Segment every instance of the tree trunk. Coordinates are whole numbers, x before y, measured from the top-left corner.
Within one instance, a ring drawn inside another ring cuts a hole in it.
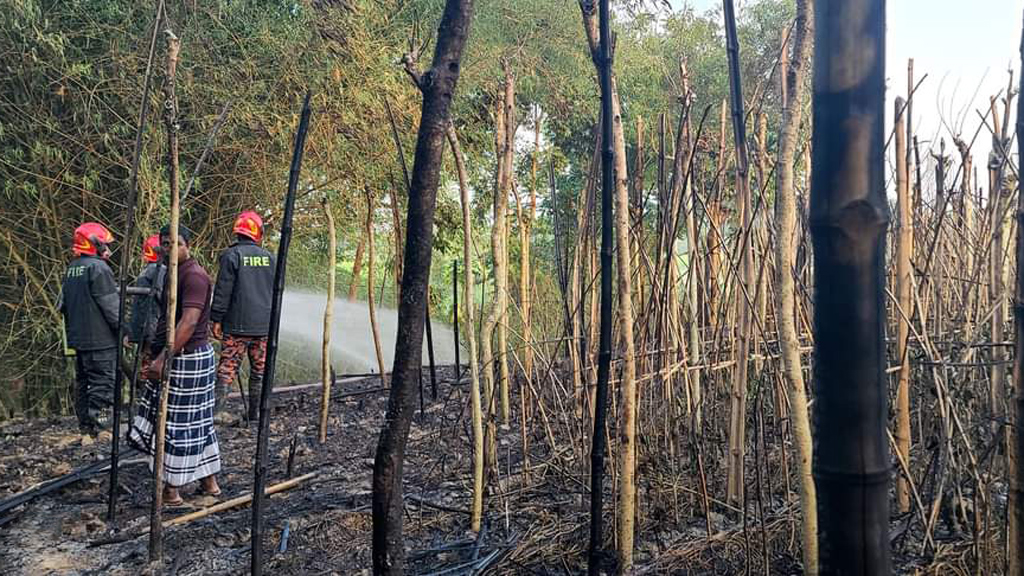
[[[816,440],[814,468],[818,500],[821,574],[883,576],[891,573],[888,488],[891,463],[886,436],[887,402],[884,285],[885,236],[889,218],[885,189],[884,132],[885,0],[817,1],[816,8],[812,154],[811,231],[814,245]]]
[[[387,413],[376,451],[373,479],[373,568],[376,575],[398,576],[404,573],[405,552],[402,526],[403,516],[402,480],[405,451],[415,406],[415,388],[421,369],[422,343],[426,310],[426,297],[431,262],[435,205],[450,108],[459,75],[463,47],[470,27],[473,0],[447,0],[435,42],[436,46],[428,81],[412,70],[413,64],[407,59],[407,66],[416,79],[423,96],[422,113],[418,135],[408,206],[405,264],[402,279],[402,298],[399,304],[395,354]]]
[[[336,234],[334,218],[329,204],[325,198],[322,205],[327,223],[329,243],[328,251],[328,287],[323,320],[323,330],[321,364],[321,375],[323,386],[319,433],[319,443],[326,443],[328,418],[331,392],[331,356],[330,351],[331,331],[336,281]]]
[[[481,527],[484,481],[484,449],[483,422],[476,348],[476,338],[473,328],[474,322],[473,289],[474,281],[472,261],[472,232],[471,205],[469,196],[468,179],[464,161],[455,130],[450,122],[447,131],[447,137],[455,159],[459,183],[463,226],[463,256],[465,264],[464,299],[466,303],[466,324],[469,328],[466,332],[468,345],[471,386],[470,392],[473,435],[473,490],[471,512],[471,529],[478,533]]]
[[[793,56],[784,82],[786,98],[783,102],[779,139],[775,220],[776,256],[775,278],[776,290],[776,321],[784,374],[788,387],[795,456],[797,462],[803,520],[802,544],[804,571],[809,576],[818,574],[817,514],[815,489],[812,473],[812,440],[808,412],[808,405],[800,349],[800,341],[796,326],[795,249],[794,245],[797,219],[794,166],[804,101],[806,71],[810,63],[814,10],[812,0],[797,0],[797,13],[793,36]]]

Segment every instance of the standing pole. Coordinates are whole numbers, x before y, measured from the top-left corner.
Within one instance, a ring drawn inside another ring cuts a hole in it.
[[[331,350],[330,345],[332,328],[333,306],[335,296],[336,278],[336,234],[335,223],[330,205],[325,197],[321,202],[327,223],[329,240],[328,277],[328,288],[323,319],[323,328],[321,366],[321,374],[323,385],[319,433],[319,444],[326,443],[332,379],[331,374]]]
[[[455,349],[454,351],[456,372],[455,383],[459,382],[461,371],[460,353],[459,326],[458,289],[458,260],[454,260],[452,268],[453,302],[453,333]]]
[[[728,502],[734,505],[744,504],[744,476],[746,421],[746,391],[748,384],[748,363],[751,335],[751,300],[748,296],[753,280],[753,268],[751,244],[752,226],[752,212],[748,173],[749,169],[743,96],[741,79],[739,46],[733,0],[723,0],[724,17],[729,63],[730,97],[736,159],[736,193],[741,221],[740,261],[741,265],[735,299],[738,318],[738,347],[732,392],[730,415],[728,482]]]
[[[262,559],[263,503],[267,469],[266,465],[269,428],[269,400],[274,382],[280,327],[280,318],[287,263],[288,250],[290,245],[295,198],[311,112],[310,105],[311,94],[307,91],[303,104],[295,141],[290,171],[275,272],[264,377],[260,394],[257,449],[253,488],[251,532],[251,575],[258,576],[262,574]]]
[[[427,342],[428,357],[430,376],[431,392],[433,400],[437,401],[437,392],[436,371],[434,350],[432,334],[432,329],[430,316],[429,287],[427,293],[427,299],[425,317],[425,331]],[[422,399],[422,390],[421,392],[421,401]]]
[[[1012,413],[1012,425],[1008,434],[1007,467],[1009,474],[1008,512],[1008,550],[1007,574],[1011,576],[1024,576],[1024,489],[1024,433],[1021,428],[1021,423],[1024,419],[1024,231],[1024,193],[1018,178],[1018,188],[1016,254],[1016,290],[1014,306],[1015,333],[1013,370],[1014,406]],[[1024,135],[1024,72],[1020,78],[1021,95],[1017,103],[1016,131],[1019,154],[1024,154],[1024,144],[1021,140]],[[1020,48],[1021,60],[1024,64],[1024,27],[1022,27],[1022,38]]]
[[[450,110],[460,72],[463,49],[470,29],[473,0],[446,0],[434,44],[435,50],[430,69],[423,73],[417,68],[412,57],[405,58],[407,70],[422,94],[422,108],[408,198],[404,269],[389,400],[374,459],[372,507],[372,552],[373,570],[375,575],[398,576],[404,573],[405,557],[403,530],[403,467],[406,447],[413,414],[413,379],[421,367],[423,328],[433,243],[433,227],[445,134],[449,124]]]
[[[145,73],[139,118],[135,139],[129,183],[129,195],[125,209],[125,229],[119,271],[119,283],[120,287],[116,354],[112,436],[111,441],[111,465],[108,498],[107,521],[115,522],[118,484],[120,427],[122,396],[122,377],[120,368],[123,354],[124,322],[126,311],[128,268],[134,230],[134,221],[138,192],[138,174],[141,154],[142,140],[148,112],[150,82],[164,2],[159,0],[152,32]],[[136,356],[133,372],[137,373],[143,343],[140,343]],[[130,397],[134,400],[134,387],[135,375],[132,376]]]
[[[605,433],[609,377],[611,364],[613,253],[613,217],[614,171],[615,154],[613,141],[612,62],[609,4],[609,0],[599,0],[599,23],[600,53],[598,65],[601,97],[602,190],[601,199],[602,216],[601,227],[601,283],[599,347],[591,458],[591,477],[590,536],[588,560],[588,575],[593,576],[600,574],[600,564],[603,548],[603,485],[606,445]]]
[[[397,126],[389,101],[385,99],[386,108],[388,113],[389,121],[398,156],[398,161],[402,170],[405,187],[407,195],[411,187],[410,178],[401,140],[399,136]],[[425,325],[425,331],[427,343],[432,395],[433,400],[437,400],[436,374],[429,301],[429,285],[428,294]],[[419,387],[420,409],[422,414],[423,409],[422,366],[419,377]],[[398,215],[395,211],[395,220],[397,229]],[[393,211],[398,209],[393,206]]]
[[[894,116],[896,179],[898,216],[898,227],[896,255],[896,285],[899,308],[897,329],[896,356],[899,362],[895,411],[896,419],[895,433],[896,447],[902,461],[910,463],[911,435],[911,421],[909,397],[911,370],[909,355],[910,320],[913,316],[913,281],[911,263],[913,248],[913,214],[909,187],[908,150],[904,127],[905,117],[904,110],[909,105],[900,96],[895,99],[895,112]],[[900,474],[897,479],[896,499],[899,513],[910,512],[910,479]]]
[[[886,372],[885,241],[890,215],[885,191],[884,115],[885,97],[885,0],[816,0],[815,59],[813,90],[812,179],[809,222],[814,248],[814,381],[816,390],[814,476],[818,492],[820,573],[826,576],[886,576],[892,572],[889,532],[889,486],[891,463],[886,434],[888,387]]]
[[[163,555],[162,523],[164,455],[171,368],[173,364],[176,324],[178,272],[178,234],[180,219],[180,195],[178,177],[178,133],[177,104],[175,90],[175,80],[180,44],[179,40],[170,29],[165,31],[167,45],[167,74],[164,88],[166,100],[164,116],[168,141],[168,172],[171,201],[170,212],[170,250],[168,264],[166,298],[167,309],[166,313],[165,358],[159,391],[159,401],[154,443],[153,468],[153,490],[149,544],[149,558],[151,562],[161,562]]]

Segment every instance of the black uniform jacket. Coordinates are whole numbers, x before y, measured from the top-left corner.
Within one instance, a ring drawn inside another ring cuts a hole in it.
[[[246,336],[264,336],[268,335],[275,266],[275,257],[269,252],[249,239],[240,239],[221,254],[211,310],[211,322],[221,323],[224,334]]]
[[[64,315],[69,347],[80,351],[103,350],[117,346],[117,327],[119,296],[114,275],[105,261],[95,256],[80,256],[71,262],[67,268],[63,282],[60,309]]]

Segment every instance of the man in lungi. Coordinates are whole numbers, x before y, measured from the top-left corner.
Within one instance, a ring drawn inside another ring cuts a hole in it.
[[[143,368],[143,377],[147,379],[140,398],[138,415],[134,419],[129,435],[129,442],[151,455],[156,451],[154,430],[159,408],[159,389],[168,354],[174,355],[170,366],[167,423],[165,442],[163,503],[170,507],[184,504],[179,488],[196,480],[201,483],[196,495],[218,496],[221,492],[215,477],[221,467],[218,442],[213,423],[216,376],[216,363],[214,351],[208,340],[208,327],[212,286],[208,274],[190,254],[191,234],[184,226],[179,228],[177,298],[174,341],[167,345],[167,279],[159,299],[160,313],[150,360]],[[161,248],[166,262],[172,249],[169,226],[164,226],[160,233]]]

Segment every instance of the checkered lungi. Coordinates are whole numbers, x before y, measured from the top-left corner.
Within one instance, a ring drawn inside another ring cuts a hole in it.
[[[213,347],[208,344],[190,353],[181,353],[174,358],[170,373],[170,385],[165,439],[164,480],[169,486],[180,486],[219,472],[221,467],[218,442],[213,423],[213,412],[215,399],[216,363]],[[140,450],[152,456],[155,446],[154,431],[159,403],[159,382],[146,381],[140,396],[138,410],[129,432],[129,442]],[[152,470],[152,457],[149,464]]]

